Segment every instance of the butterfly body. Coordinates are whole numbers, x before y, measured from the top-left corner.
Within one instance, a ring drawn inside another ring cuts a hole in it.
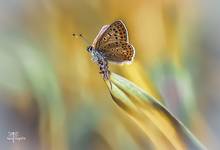
[[[110,72],[108,69],[108,62],[106,58],[104,57],[103,53],[102,53],[98,50],[94,49],[94,47],[90,46],[87,48],[88,53],[89,51],[92,57],[92,60],[99,65],[101,75],[102,74],[103,74],[103,78],[106,80],[110,79],[109,78]]]
[[[110,72],[108,69],[108,62],[111,62],[119,64],[131,63],[133,59],[135,54],[135,50],[133,46],[129,43],[128,38],[128,32],[124,24],[121,20],[118,20],[111,24],[111,25],[104,25],[95,39],[92,45],[87,48],[87,51],[91,53],[93,60],[99,65],[100,69],[100,73],[103,74],[103,78],[107,80],[108,78],[109,80]]]

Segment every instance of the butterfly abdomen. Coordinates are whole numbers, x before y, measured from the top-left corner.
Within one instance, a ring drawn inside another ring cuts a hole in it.
[[[110,79],[109,78],[110,72],[108,69],[108,64],[107,60],[103,59],[101,61],[100,59],[98,63],[100,68],[100,73],[103,74],[103,78],[106,80]]]

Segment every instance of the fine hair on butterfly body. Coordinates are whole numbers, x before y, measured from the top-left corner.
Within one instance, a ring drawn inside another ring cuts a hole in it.
[[[93,61],[97,63],[98,64],[100,68],[100,72],[103,76],[103,80],[108,80],[110,76],[110,72],[108,69],[108,62],[119,64],[127,64],[131,63],[135,55],[135,50],[133,46],[129,43],[128,36],[128,32],[124,23],[120,20],[114,22],[110,25],[105,25],[103,26],[93,42],[91,46],[88,47],[87,50],[92,56]],[[81,37],[88,43],[86,39],[80,34],[79,36]]]

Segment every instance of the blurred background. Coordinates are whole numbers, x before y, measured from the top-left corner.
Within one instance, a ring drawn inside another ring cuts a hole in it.
[[[130,43],[136,48],[136,55],[133,64],[124,66],[111,65],[110,70],[127,78],[145,90],[166,105],[169,110],[191,130],[200,141],[210,149],[219,149],[220,127],[220,120],[219,116],[220,110],[220,81],[219,77],[220,73],[220,41],[220,8],[220,1],[216,0],[205,1],[205,0],[184,1],[172,0],[55,0],[0,0],[0,149],[27,150],[49,149],[54,150],[67,149],[86,150],[91,149],[96,150],[153,149],[153,145],[146,138],[143,132],[114,103],[100,74],[97,65],[93,63],[90,56],[86,50],[87,45],[80,39],[72,37],[72,33],[82,33],[91,43],[103,25],[110,24],[116,20],[121,19],[128,27]],[[16,137],[25,137],[25,140],[15,141],[14,143],[9,139],[15,131],[17,133]]]

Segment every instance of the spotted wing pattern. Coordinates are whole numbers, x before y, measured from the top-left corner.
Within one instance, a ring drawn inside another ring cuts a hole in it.
[[[132,62],[133,59],[135,54],[135,50],[133,46],[127,42],[111,42],[113,43],[109,43],[102,47],[103,48],[99,50],[102,54],[106,60],[117,63],[128,63]]]
[[[98,50],[103,48],[106,44],[111,43],[118,41],[123,42],[128,42],[128,33],[126,28],[124,24],[121,20],[117,20],[119,21],[116,21],[109,26],[103,26],[103,30],[102,32],[97,39],[93,42],[94,46],[94,48]]]

